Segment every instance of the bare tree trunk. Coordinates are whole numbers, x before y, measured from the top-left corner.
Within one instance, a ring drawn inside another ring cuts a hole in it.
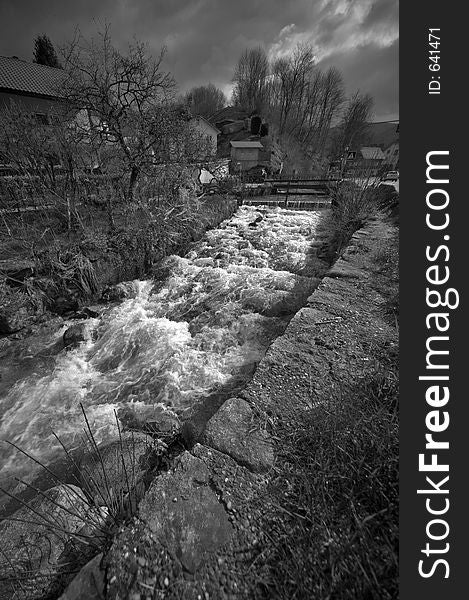
[[[139,168],[135,166],[133,166],[131,170],[128,189],[127,196],[129,201],[133,201],[135,188],[137,183],[140,172]]]

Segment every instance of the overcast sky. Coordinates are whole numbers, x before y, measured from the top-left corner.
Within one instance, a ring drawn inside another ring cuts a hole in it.
[[[310,42],[314,47],[318,64],[327,67],[333,65],[342,70],[348,94],[358,90],[372,94],[375,100],[374,121],[398,118],[398,51],[399,47],[398,14],[398,0],[75,0],[0,0],[0,55],[14,55],[27,60],[32,59],[34,39],[38,34],[47,34],[57,48],[73,37],[76,26],[86,36],[92,35],[102,25],[109,22],[114,43],[123,49],[133,37],[146,42],[155,54],[163,44],[168,48],[166,64],[176,77],[181,91],[211,81],[230,95],[234,65],[245,48],[260,45],[273,57],[286,54],[299,42]]]

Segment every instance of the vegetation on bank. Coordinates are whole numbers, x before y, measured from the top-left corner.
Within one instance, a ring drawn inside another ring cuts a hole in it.
[[[381,355],[367,375],[327,403],[289,420],[277,433],[281,441],[278,457],[280,474],[271,483],[271,492],[282,510],[282,518],[269,521],[269,531],[275,550],[270,557],[273,595],[269,598],[366,599],[392,599],[397,597],[398,539],[398,421],[397,410],[398,388],[397,358]]]
[[[174,77],[163,68],[164,48],[157,58],[152,57],[144,45],[135,41],[123,53],[112,44],[109,29],[105,29],[90,41],[79,36],[63,51],[63,74],[60,92],[61,102],[40,119],[14,104],[0,112],[0,162],[8,167],[9,173],[0,179],[0,254],[7,262],[0,265],[0,296],[7,300],[8,307],[31,315],[38,302],[60,313],[72,310],[82,302],[95,297],[102,285],[140,276],[157,260],[170,252],[179,252],[206,224],[215,223],[227,216],[223,204],[218,208],[201,204],[197,199],[197,172],[213,158],[211,145],[191,121],[190,110],[177,99]],[[16,277],[8,259],[19,259],[31,263],[35,278]],[[9,333],[19,325],[8,323],[0,314],[0,332]]]
[[[183,253],[194,240],[199,238],[204,232],[230,216],[236,207],[236,200],[227,197],[209,196],[198,201],[194,198],[184,206],[174,207],[171,212],[163,217],[147,210],[134,211],[130,216],[122,212],[119,226],[108,228],[99,211],[94,211],[95,226],[85,230],[71,233],[55,231],[46,244],[34,244],[29,253],[21,243],[15,245],[10,238],[4,244],[5,254],[12,254],[16,247],[20,256],[31,260],[33,275],[19,281],[5,272],[0,282],[0,296],[2,308],[0,312],[0,333],[11,333],[20,329],[26,324],[47,310],[61,314],[76,310],[82,305],[97,300],[105,287],[126,280],[138,278],[150,272],[153,265],[169,254]],[[36,232],[40,239],[39,232],[31,222],[25,229],[32,241]]]

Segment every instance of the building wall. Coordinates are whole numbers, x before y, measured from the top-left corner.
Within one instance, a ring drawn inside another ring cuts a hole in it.
[[[211,149],[211,154],[215,156],[217,149],[217,143],[218,131],[203,119],[193,118],[192,123],[195,128],[197,132],[205,138],[209,140]]]
[[[239,167],[237,163],[241,163],[241,170],[243,171],[248,170],[253,167],[259,164],[259,148],[233,148],[232,146],[231,152],[232,168],[234,172],[238,172]]]
[[[0,92],[0,110],[16,105],[22,110],[36,114],[65,113],[65,104],[59,100],[9,93],[10,92]]]

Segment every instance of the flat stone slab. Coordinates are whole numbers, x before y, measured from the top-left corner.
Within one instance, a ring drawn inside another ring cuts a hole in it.
[[[226,513],[215,492],[209,487],[210,473],[204,462],[185,451],[176,461],[174,469],[160,476],[153,482],[139,507],[139,516],[162,545],[166,547],[173,557],[178,559],[184,568],[191,573],[195,572],[208,556],[229,540],[232,534],[232,529]]]
[[[338,260],[334,267],[327,272],[325,276],[331,278],[354,278],[356,279],[363,276],[363,271],[360,269],[348,263],[343,260]]]
[[[58,600],[102,600],[104,597],[104,589],[105,585],[104,578],[104,570],[101,569],[101,563],[103,556],[101,552],[85,565],[75,577]]]
[[[231,398],[224,403],[219,410],[208,422],[203,437],[203,443],[230,456],[240,464],[256,472],[268,471],[274,464],[274,453],[272,444],[267,432],[257,427],[254,421],[254,414],[248,402],[239,398]]]

